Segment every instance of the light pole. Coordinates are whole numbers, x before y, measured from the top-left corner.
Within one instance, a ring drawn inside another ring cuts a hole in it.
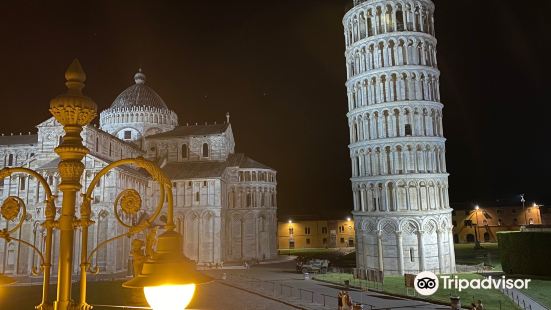
[[[91,257],[99,248],[116,239],[133,236],[151,227],[159,216],[166,202],[167,210],[167,219],[164,232],[158,237],[157,246],[152,255],[140,257],[141,247],[133,248],[134,268],[137,273],[133,279],[124,283],[123,287],[136,288],[143,288],[147,301],[155,310],[166,309],[184,309],[191,300],[196,284],[208,282],[210,278],[196,271],[194,264],[182,255],[181,236],[174,231],[172,186],[170,180],[154,163],[143,158],[122,159],[109,164],[96,175],[85,191],[80,209],[80,218],[76,217],[77,192],[82,188],[80,182],[84,169],[83,159],[89,151],[82,143],[81,131],[97,114],[97,107],[93,100],[83,95],[82,90],[86,76],[76,58],[65,73],[67,91],[50,101],[50,111],[57,121],[63,125],[65,133],[61,143],[55,150],[61,159],[58,168],[61,178],[59,188],[63,194],[61,214],[56,220],[55,197],[45,179],[37,172],[27,168],[5,168],[0,171],[0,179],[16,174],[27,174],[36,178],[46,191],[45,222],[41,224],[46,228],[46,244],[44,253],[28,242],[12,237],[12,233],[21,228],[26,216],[26,206],[20,198],[13,196],[8,197],[0,208],[0,213],[7,223],[20,221],[14,227],[0,231],[0,237],[7,241],[14,240],[30,247],[40,255],[43,274],[43,292],[42,303],[36,308],[42,310],[88,310],[92,308],[86,301],[86,281],[87,271],[98,271],[97,267],[90,267]],[[159,186],[160,192],[158,203],[152,215],[135,225],[125,223],[122,219],[136,215],[141,208],[143,202],[138,192],[132,189],[126,189],[117,196],[114,206],[114,215],[119,224],[127,228],[127,232],[99,244],[87,255],[88,227],[94,224],[91,218],[91,205],[93,191],[100,179],[111,170],[123,165],[133,165],[146,171]],[[82,229],[80,261],[80,302],[74,302],[71,298],[71,284],[73,260],[74,234],[77,229]],[[60,244],[58,260],[57,298],[52,304],[48,295],[50,273],[53,229],[60,230]],[[0,284],[8,284],[14,280],[4,275],[0,275]],[[127,217],[122,217],[121,212]]]
[[[475,233],[475,249],[481,248],[479,237],[479,225],[478,212],[480,208],[477,204],[475,207],[475,216],[476,220]]]
[[[522,205],[524,217],[524,225],[528,224],[527,223],[527,220],[525,208],[525,203],[524,194],[522,194],[520,195],[521,199]]]

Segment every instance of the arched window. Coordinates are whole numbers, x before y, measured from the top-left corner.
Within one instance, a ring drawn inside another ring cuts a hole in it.
[[[26,188],[26,176],[25,178],[24,176],[20,178],[20,190],[25,190]]]
[[[247,193],[246,198],[246,205],[247,207],[251,207],[252,203],[252,197],[250,193]]]
[[[96,138],[95,151],[98,152],[99,152],[99,139],[97,136]]]
[[[205,157],[209,157],[209,147],[207,143],[204,143],[202,147],[202,156]]]
[[[13,154],[9,154],[8,159],[8,166],[12,166],[13,164],[14,159],[14,155]]]
[[[183,158],[187,159],[188,157],[188,149],[187,144],[183,144],[181,147],[181,154],[182,158]]]
[[[412,134],[412,128],[410,124],[405,124],[405,135],[407,136],[411,136]]]

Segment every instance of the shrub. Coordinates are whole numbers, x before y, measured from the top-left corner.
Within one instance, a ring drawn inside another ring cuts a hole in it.
[[[534,276],[551,277],[551,268],[549,268],[549,264],[551,257],[551,232],[527,232],[509,231],[507,232],[498,232],[497,235],[502,267],[504,272],[509,275],[527,275]]]

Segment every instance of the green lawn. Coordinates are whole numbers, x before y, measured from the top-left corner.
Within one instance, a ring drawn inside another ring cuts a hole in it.
[[[88,303],[93,304],[120,305],[147,306],[142,290],[138,289],[132,289],[122,288],[122,281],[115,281],[111,282],[90,282],[88,285]],[[35,286],[8,286],[0,287],[0,309],[32,309],[41,302],[41,285]],[[77,284],[73,284],[73,297],[77,297],[79,288]],[[55,286],[50,286],[50,293],[51,299],[55,299]],[[94,307],[94,309],[103,309],[100,307]]]
[[[485,309],[489,310],[493,309],[497,310],[502,309],[518,309],[510,300],[500,292],[496,290],[481,290],[467,289],[459,292],[448,289],[443,289],[443,285],[441,281],[439,290],[433,295],[424,299],[449,303],[449,299],[450,295],[459,295],[463,305],[468,305],[474,300],[481,299],[485,305]],[[314,279],[318,279],[335,283],[343,284],[345,280],[349,280],[351,285],[365,287],[369,285],[369,288],[375,288],[373,284],[363,280],[354,280],[351,274],[329,273],[328,274],[316,275]],[[385,276],[383,291],[392,294],[407,296],[406,289],[404,285],[404,278],[401,276]],[[469,279],[482,278],[482,276],[474,274],[461,274],[460,279]],[[413,289],[410,289],[411,296]]]
[[[494,270],[501,270],[501,267],[499,251],[497,243],[481,243],[482,249],[474,249],[474,244],[455,244],[455,250],[456,264],[467,265],[476,265],[482,263],[486,265],[494,267]]]
[[[551,280],[542,280],[532,279],[528,285],[528,289],[523,290],[522,292],[536,300],[543,305],[551,309]]]
[[[334,253],[338,252],[338,249],[332,248],[303,248],[299,249],[279,249],[278,251],[280,255],[316,255],[330,253]]]

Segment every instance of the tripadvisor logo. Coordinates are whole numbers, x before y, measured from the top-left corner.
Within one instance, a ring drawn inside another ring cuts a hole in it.
[[[417,293],[424,296],[429,296],[434,294],[438,289],[439,285],[439,281],[436,275],[432,272],[428,271],[424,271],[416,275],[414,282],[414,287]]]
[[[528,289],[528,284],[532,279],[508,279],[504,276],[497,278],[490,276],[483,279],[461,279],[457,276],[446,275],[442,275],[438,277],[432,272],[428,271],[424,271],[416,275],[414,282],[414,287],[417,293],[424,296],[429,296],[434,294],[439,288],[439,277],[442,282],[444,289],[455,289],[460,292],[466,289],[513,289],[511,288],[520,289]]]

